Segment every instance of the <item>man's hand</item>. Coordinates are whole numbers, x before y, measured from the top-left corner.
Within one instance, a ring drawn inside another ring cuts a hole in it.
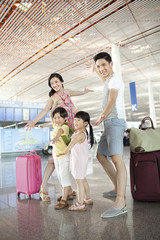
[[[95,64],[93,60],[88,60],[85,64],[87,68],[93,69],[92,70],[93,72],[95,68]]]
[[[92,123],[93,126],[97,126],[105,119],[105,115],[102,114],[99,118],[95,123]]]

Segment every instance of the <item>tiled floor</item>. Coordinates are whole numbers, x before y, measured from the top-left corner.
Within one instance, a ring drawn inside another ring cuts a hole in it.
[[[61,188],[54,174],[50,180],[48,186],[48,190],[52,200],[50,203],[40,201],[38,194],[33,195],[31,200],[22,194],[19,200],[17,197],[16,193],[15,168],[15,162],[16,156],[1,156],[0,163],[0,240],[61,240],[92,240],[90,239],[97,240],[103,239],[112,240],[116,240],[120,239],[125,240],[133,239],[138,240],[160,240],[160,202],[156,202],[154,203],[133,201],[130,191],[129,168],[129,148],[125,147],[124,157],[128,172],[127,197],[128,214],[127,215],[105,220],[101,219],[100,215],[103,212],[113,204],[113,199],[102,198],[102,193],[112,189],[112,185],[101,166],[94,157],[93,164],[93,174],[88,175],[87,179],[90,185],[91,195],[94,201],[94,206],[87,206],[87,212],[71,212],[66,209],[60,210],[55,210],[56,199],[61,193]],[[42,155],[42,170],[43,172],[49,157]]]

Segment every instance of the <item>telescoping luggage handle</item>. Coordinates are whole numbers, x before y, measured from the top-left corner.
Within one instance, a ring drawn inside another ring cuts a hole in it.
[[[25,154],[27,155],[37,155],[37,152],[35,151],[30,151],[30,153]]]
[[[139,129],[145,130],[148,129],[152,129],[150,128],[155,129],[153,123],[152,119],[151,118],[147,116],[148,117],[143,118],[139,127]],[[147,120],[150,121],[151,125],[151,127],[142,127],[142,126]]]

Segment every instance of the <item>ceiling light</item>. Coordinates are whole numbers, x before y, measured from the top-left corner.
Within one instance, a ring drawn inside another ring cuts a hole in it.
[[[132,50],[131,53],[139,53],[143,51],[142,49],[135,49],[137,50]]]
[[[31,7],[32,3],[28,3],[22,2],[21,4],[15,3],[14,5],[21,9],[21,10],[25,12]]]
[[[142,46],[140,45],[130,45],[128,48],[132,50],[134,50]]]
[[[130,45],[128,48],[132,50],[131,52],[134,53],[139,53],[147,49],[151,48],[151,44],[146,44],[148,45]]]
[[[73,38],[68,38],[68,39],[70,42],[75,43],[75,39]]]

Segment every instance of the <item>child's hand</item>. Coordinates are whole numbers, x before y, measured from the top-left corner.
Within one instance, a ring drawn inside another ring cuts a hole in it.
[[[54,144],[58,142],[59,140],[60,142],[59,138],[56,137],[52,139],[52,143]]]
[[[65,152],[63,153],[58,154],[55,156],[59,157],[66,154]]]

